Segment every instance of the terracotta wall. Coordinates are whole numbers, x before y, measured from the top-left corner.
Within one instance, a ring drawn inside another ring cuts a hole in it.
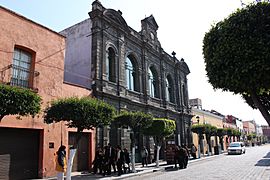
[[[0,80],[4,81],[8,81],[11,71],[10,69],[5,69],[8,65],[12,64],[14,47],[17,46],[25,48],[33,51],[35,55],[34,62],[34,70],[40,73],[34,80],[34,87],[38,88],[38,93],[42,98],[42,110],[46,107],[47,103],[54,99],[62,97],[77,96],[90,96],[92,91],[68,84],[63,83],[64,76],[64,72],[65,38],[59,34],[47,28],[21,16],[2,7],[0,7],[0,72],[1,70]],[[56,174],[54,170],[54,154],[57,150],[60,144],[60,140],[61,128],[63,133],[63,144],[68,145],[68,131],[69,131],[63,123],[56,123],[48,125],[43,123],[42,114],[41,112],[39,115],[34,118],[30,117],[22,117],[21,120],[16,119],[16,116],[5,116],[0,124],[0,127],[25,128],[40,129],[42,134],[41,134],[40,163],[40,167],[39,172],[41,177],[53,176]],[[94,136],[92,136],[91,143],[93,143],[90,147],[94,147]],[[54,142],[54,148],[49,148],[49,143]],[[75,131],[71,129],[70,131]]]

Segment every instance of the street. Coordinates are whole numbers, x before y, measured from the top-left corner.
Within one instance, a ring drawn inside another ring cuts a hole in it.
[[[141,180],[145,179],[150,180],[163,180],[184,179],[188,180],[190,179],[219,180],[270,180],[270,144],[266,145],[246,148],[246,153],[241,155],[229,155],[225,154],[208,158],[200,161],[193,162],[189,164],[187,169],[179,170],[172,169],[161,171],[156,172],[134,177],[126,178],[124,179],[135,180]]]

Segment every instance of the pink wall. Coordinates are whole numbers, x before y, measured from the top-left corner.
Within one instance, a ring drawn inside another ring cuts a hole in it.
[[[38,88],[38,93],[42,98],[42,109],[44,109],[51,100],[63,97],[78,96],[91,96],[91,91],[86,89],[63,83],[64,73],[65,38],[59,34],[53,31],[4,8],[0,7],[0,58],[1,56],[0,65],[0,80],[7,82],[10,76],[11,69],[4,70],[8,65],[12,64],[14,47],[17,46],[24,47],[34,52],[34,70],[40,73],[34,80],[33,82],[34,87]],[[0,127],[22,128],[41,129],[40,159],[39,157],[40,164],[39,171],[41,177],[55,176],[56,172],[54,170],[54,154],[57,150],[60,144],[60,133],[62,128],[63,136],[63,144],[67,146],[68,142],[68,131],[74,131],[74,129],[69,129],[62,123],[55,123],[48,125],[43,123],[42,113],[34,118],[30,117],[24,117],[20,120],[16,119],[16,116],[5,116],[0,124]],[[93,134],[90,141],[93,148],[95,147],[95,142]],[[49,148],[49,142],[54,142],[54,148]],[[94,149],[91,150],[90,158],[93,158]],[[94,159],[90,159],[91,163]],[[94,134],[94,131],[89,131]]]

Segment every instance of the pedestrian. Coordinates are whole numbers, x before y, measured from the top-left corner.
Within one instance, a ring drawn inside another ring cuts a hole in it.
[[[183,147],[185,151],[184,164],[184,168],[187,168],[189,157],[190,155],[189,150],[187,146],[188,145],[184,145]]]
[[[148,163],[147,161],[148,155],[148,151],[145,146],[144,146],[142,150],[141,151],[142,162],[142,166],[143,168],[145,164],[147,167]]]
[[[96,152],[95,157],[93,164],[94,165],[93,168],[93,173],[96,174],[99,170],[99,172],[101,175],[104,169],[103,165],[104,153],[102,148],[100,147],[98,147]]]
[[[175,168],[177,168],[177,164],[179,159],[179,148],[176,144],[174,147],[174,158]]]
[[[116,172],[115,162],[116,160],[116,154],[115,150],[111,145],[110,143],[109,143],[105,150],[105,154],[106,164],[105,166],[107,167],[107,174],[110,175],[111,175],[111,168],[112,166],[115,174]]]
[[[179,156],[178,157],[179,169],[183,169],[185,166],[185,161],[186,151],[184,147],[182,146],[180,147],[179,148]]]
[[[197,149],[195,145],[193,143],[191,146],[191,154],[194,160],[195,158],[196,160],[196,155]]]
[[[123,169],[122,169],[124,161],[124,153],[121,148],[122,147],[118,145],[116,149],[116,163],[117,167],[118,175],[119,176],[123,174]]]
[[[157,154],[157,147],[158,146],[154,145],[154,160],[153,158],[152,163],[156,162]]]
[[[128,172],[127,171],[127,169],[129,173],[130,171],[130,155],[127,148],[124,148],[124,164],[123,165],[124,169],[124,173]]]
[[[62,145],[61,145],[56,153],[56,159],[55,157],[56,166],[55,170],[57,171],[57,180],[64,180],[64,174],[66,171],[67,166],[66,159],[66,146]]]

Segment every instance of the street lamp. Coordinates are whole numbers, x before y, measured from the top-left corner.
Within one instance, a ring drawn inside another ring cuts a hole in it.
[[[198,134],[198,158],[202,157],[201,156],[200,151],[200,131]],[[199,123],[200,117],[198,116],[196,116],[197,122],[199,126]]]
[[[198,116],[196,116],[197,122],[199,125],[199,121],[200,117]]]

